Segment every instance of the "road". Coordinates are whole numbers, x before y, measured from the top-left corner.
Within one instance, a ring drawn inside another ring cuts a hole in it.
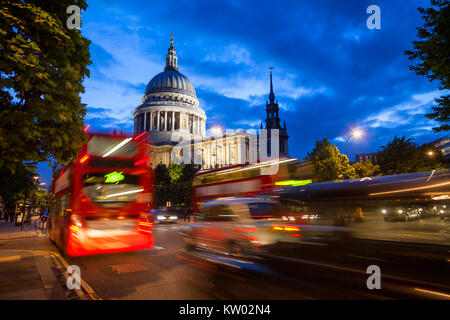
[[[444,285],[449,279],[443,279],[438,272],[435,277],[420,278],[429,273],[430,269],[407,270],[411,258],[422,264],[423,257],[419,256],[415,247],[406,247],[398,248],[384,242],[360,242],[348,246],[355,250],[343,254],[329,248],[303,246],[287,253],[279,251],[255,260],[221,259],[202,253],[192,254],[184,250],[184,243],[180,233],[184,226],[180,224],[156,225],[154,229],[155,249],[127,253],[91,256],[72,259],[65,258],[67,264],[80,266],[81,276],[100,299],[187,299],[191,300],[204,299],[375,299],[410,298],[450,298],[450,288]],[[45,234],[37,237],[0,242],[0,250],[43,250],[58,253],[58,249],[52,244]],[[380,265],[383,273],[383,284],[381,290],[368,290],[366,284],[367,277],[366,268],[373,264]],[[412,221],[408,222],[408,234],[419,228],[419,237],[423,230],[423,225],[430,224],[439,227],[448,226],[448,221],[438,221],[430,222]],[[387,229],[377,218],[360,227],[361,233],[372,225],[382,230]],[[399,250],[403,252],[401,259],[392,261],[392,251],[396,255]],[[425,250],[424,255],[436,254],[436,248]],[[400,228],[401,224],[390,224],[388,228]],[[442,265],[430,266],[441,272]],[[448,262],[444,268],[443,273],[448,272]],[[429,264],[424,264],[425,268],[430,268]],[[368,254],[373,251],[378,254]]]

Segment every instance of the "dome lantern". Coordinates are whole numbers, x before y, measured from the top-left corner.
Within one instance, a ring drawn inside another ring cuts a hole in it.
[[[178,58],[176,54],[176,51],[173,45],[173,40],[174,38],[172,34],[171,37],[171,42],[170,46],[168,50],[168,54],[166,56],[166,67],[165,65],[164,71],[179,71],[177,65],[177,60]]]

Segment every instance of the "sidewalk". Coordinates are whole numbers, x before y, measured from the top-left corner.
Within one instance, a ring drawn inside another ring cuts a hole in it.
[[[57,279],[58,262],[55,258],[55,254],[49,251],[41,250],[32,250],[28,249],[31,242],[36,242],[36,238],[45,239],[45,234],[39,230],[36,223],[38,217],[33,217],[32,224],[24,224],[24,231],[21,231],[21,226],[15,226],[15,223],[0,221],[0,300],[45,300],[49,299],[60,300],[71,299],[63,288],[61,279]]]
[[[38,217],[32,217],[32,223],[29,225],[25,223],[22,232],[21,230],[21,226],[15,226],[15,222],[9,222],[11,221],[6,222],[3,220],[0,221],[0,240],[9,240],[16,239],[33,237],[41,235],[41,231],[39,230],[37,225]]]

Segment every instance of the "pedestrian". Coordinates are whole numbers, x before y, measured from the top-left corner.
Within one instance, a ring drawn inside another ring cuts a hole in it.
[[[48,217],[48,212],[47,208],[44,208],[42,212],[41,211],[40,220],[40,229],[43,230],[46,228],[46,224]]]

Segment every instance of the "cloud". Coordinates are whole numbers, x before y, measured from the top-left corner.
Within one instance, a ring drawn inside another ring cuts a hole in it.
[[[434,100],[436,98],[443,94],[443,92],[435,90],[419,94],[414,94],[406,101],[389,108],[386,108],[379,112],[369,115],[364,121],[365,124],[373,128],[380,127],[393,128],[410,123],[412,124],[413,116],[417,114],[425,114]]]
[[[249,127],[259,127],[262,121],[261,119],[247,120],[243,119],[245,120],[241,120],[235,121],[232,123],[238,125],[243,125]]]
[[[238,44],[233,43],[228,45],[218,52],[214,51],[208,55],[205,59],[207,61],[211,61],[221,63],[228,63],[230,62],[234,64],[251,64],[251,60],[250,53],[246,48],[241,46]]]

